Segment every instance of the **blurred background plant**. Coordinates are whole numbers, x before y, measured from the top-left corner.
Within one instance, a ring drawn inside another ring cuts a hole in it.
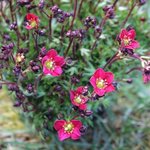
[[[86,119],[87,123],[86,125],[87,129],[85,133],[79,141],[75,141],[67,140],[62,143],[58,141],[56,136],[48,129],[53,119],[53,114],[46,112],[48,109],[47,102],[39,103],[39,110],[42,104],[44,111],[35,115],[34,124],[29,121],[33,115],[32,112],[26,113],[17,108],[20,118],[17,113],[16,109],[12,108],[13,104],[10,99],[14,99],[14,95],[10,97],[6,96],[11,92],[6,93],[6,89],[5,85],[1,91],[0,101],[1,105],[0,110],[1,115],[0,120],[0,129],[1,133],[0,140],[2,149],[11,149],[12,146],[15,149],[54,149],[67,150],[71,148],[76,150],[81,148],[87,150],[95,150],[99,149],[110,150],[127,150],[132,149],[139,150],[143,149],[146,150],[150,149],[150,116],[149,112],[150,104],[150,86],[143,84],[141,72],[136,71],[126,74],[130,69],[141,64],[136,60],[126,58],[115,63],[107,68],[115,74],[115,78],[117,82],[117,92],[109,94],[105,98],[89,103],[89,109],[93,111],[93,115]],[[109,6],[115,1],[109,0],[100,1],[98,0],[80,0],[78,3],[79,12],[78,13],[78,19],[74,20],[74,24],[73,29],[89,28],[87,32],[87,37],[82,42],[82,47],[79,44],[77,35],[73,35],[77,38],[73,41],[73,45],[68,53],[68,67],[65,72],[69,78],[71,75],[71,81],[76,83],[76,87],[83,84],[87,84],[89,78],[96,68],[104,66],[106,62],[117,50],[118,44],[115,40],[121,29],[122,24],[134,3],[138,3],[133,10],[125,25],[125,27],[132,25],[136,31],[137,35],[136,39],[140,42],[140,48],[135,51],[142,55],[150,55],[150,0],[144,5],[140,6],[138,1],[131,0],[127,1],[119,0],[116,5],[114,14],[111,14],[113,19],[107,20],[99,40],[95,44],[91,56],[91,46],[95,41],[93,26],[101,21],[105,14],[103,11],[104,6]],[[0,16],[0,35],[0,47],[2,47],[4,40],[14,42],[15,46],[13,51],[15,55],[20,48],[20,52],[29,49],[29,51],[25,57],[26,61],[31,60],[31,56],[36,56],[36,39],[38,42],[38,50],[44,46],[48,49],[52,47],[58,50],[60,54],[63,54],[67,47],[70,39],[68,32],[68,38],[67,38],[60,34],[63,30],[67,30],[68,22],[65,21],[65,17],[60,15],[55,17],[55,20],[50,17],[51,27],[50,29],[48,25],[47,14],[51,14],[49,8],[57,4],[60,9],[70,13],[70,20],[71,22],[74,4],[74,0],[61,0],[45,1],[44,12],[38,0],[32,1],[31,5],[22,6],[23,1],[19,0],[19,4],[12,0],[13,11],[17,20],[17,24],[13,22],[13,18],[10,12],[10,1],[1,1],[0,4],[1,11]],[[27,10],[35,13],[40,19],[40,29],[37,35],[34,33],[29,35],[28,31],[24,28],[23,23]],[[51,99],[56,100],[56,96],[52,93],[54,89],[57,78],[49,82],[50,78],[48,77],[42,80],[38,90],[38,94],[41,98],[45,93],[43,92],[49,92],[49,96],[43,99]],[[50,114],[48,122],[44,122],[42,116],[44,112]],[[94,19],[92,24],[87,24],[84,19],[88,16]],[[61,86],[66,90],[71,87],[68,87],[69,83],[62,81]],[[4,75],[11,80],[15,80],[9,76],[12,72],[8,72]],[[31,83],[35,76],[28,74],[28,78]],[[60,101],[64,101],[63,96],[63,90],[60,95]],[[37,126],[39,126],[40,137],[36,132]],[[67,103],[68,107],[71,104],[68,97]],[[34,98],[29,95],[29,99],[33,102]],[[53,88],[46,88],[53,84],[54,84]],[[7,134],[11,137],[8,141]],[[25,80],[23,87],[27,85]],[[37,68],[33,64],[34,69],[33,70]],[[29,37],[28,41],[25,36]],[[62,117],[60,113],[58,117]],[[35,8],[38,4],[38,8],[34,9]],[[96,32],[99,31],[96,27]],[[19,138],[17,137],[19,131]],[[14,72],[17,73],[18,69]],[[58,87],[57,90],[60,92]]]

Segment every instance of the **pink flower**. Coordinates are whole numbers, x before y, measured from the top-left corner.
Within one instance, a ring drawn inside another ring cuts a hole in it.
[[[60,76],[62,73],[63,72],[61,67],[65,64],[65,61],[63,57],[62,57],[57,54],[56,50],[52,49],[48,51],[46,55],[42,58],[43,72],[45,75]]]
[[[64,121],[66,120],[56,120],[54,124],[54,127],[55,129],[58,133],[58,137],[60,141],[62,141],[66,139],[70,138],[74,140],[75,140],[79,139],[81,135],[80,130],[80,129],[82,126],[82,122],[78,120]]]
[[[109,72],[105,72],[103,69],[99,68],[99,70],[98,68],[90,79],[90,82],[94,88],[94,92],[98,95],[101,96],[105,95],[105,93],[111,92],[115,90],[115,88],[112,83],[114,79],[114,77],[113,73]]]
[[[87,103],[88,99],[87,97],[83,95],[84,89],[84,88],[85,87],[81,86],[79,87],[75,90],[73,91],[72,89],[70,92],[70,97],[72,104],[78,107],[80,108],[78,109],[85,110],[87,108],[86,101]]]
[[[119,37],[121,41],[121,47],[124,48],[132,49],[132,50],[140,47],[139,43],[137,42],[139,41],[134,40],[136,35],[136,33],[134,29],[132,29],[128,31],[125,29],[123,29],[120,34]]]
[[[34,28],[38,28],[39,23],[39,19],[38,16],[35,15],[31,13],[28,13],[25,18],[27,21],[26,25],[26,29],[30,30]]]

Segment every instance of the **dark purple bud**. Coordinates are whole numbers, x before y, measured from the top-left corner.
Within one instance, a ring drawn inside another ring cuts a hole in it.
[[[27,48],[20,48],[18,51],[18,53],[24,53],[24,54],[28,53],[29,49]]]
[[[9,84],[8,87],[9,92],[10,91],[14,91],[18,92],[19,90],[19,88],[17,84]]]
[[[9,30],[16,30],[17,28],[17,23],[15,22],[11,24],[9,28],[11,29]]]
[[[93,112],[89,110],[86,110],[85,112],[85,116],[89,117],[90,116],[94,113]]]
[[[72,63],[72,60],[69,56],[66,60],[66,64],[69,65],[73,64]]]
[[[131,57],[134,53],[135,52],[131,49],[126,48],[122,48],[121,51],[123,54],[127,55],[131,55]]]
[[[25,100],[25,96],[21,91],[17,91],[16,93],[16,97],[21,101],[24,101]]]
[[[143,5],[148,1],[146,0],[139,0],[139,4],[142,5]]]
[[[50,8],[52,12],[57,12],[59,8],[57,7],[59,6],[55,5],[54,6]]]
[[[80,82],[81,81],[77,78],[79,77],[73,76],[71,78],[71,82],[72,84],[76,84]]]
[[[54,89],[56,92],[60,92],[62,89],[63,88],[59,85],[56,85],[54,88]]]
[[[40,0],[39,5],[38,6],[41,11],[44,7],[45,5],[45,0]]]
[[[74,106],[71,108],[75,111],[77,111],[79,108],[76,106]]]
[[[22,104],[22,102],[20,101],[16,101],[13,106],[16,107],[20,107]]]
[[[26,88],[29,93],[31,93],[35,90],[34,89],[32,84],[28,84]]]
[[[10,41],[11,39],[9,35],[8,34],[4,34],[3,37],[6,41]]]
[[[44,29],[40,30],[36,30],[36,33],[40,36],[45,36],[46,32],[46,30]]]
[[[85,97],[86,96],[88,95],[88,90],[89,86],[85,86],[82,93]]]
[[[39,65],[35,65],[37,66],[34,66],[31,68],[33,72],[38,72],[40,70],[40,66]]]
[[[126,79],[126,81],[129,85],[130,84],[133,82],[133,79],[129,78],[130,79]]]
[[[13,68],[13,73],[16,75],[14,76],[19,76],[19,75],[21,72],[21,66],[18,65]]]
[[[86,126],[82,126],[79,130],[81,134],[85,134],[85,133],[87,129],[87,127]]]
[[[133,29],[134,29],[134,27],[130,25],[128,26],[127,26],[126,30],[129,31]]]
[[[57,10],[58,14],[63,14],[63,11],[60,9]]]
[[[90,16],[89,16],[87,17],[86,17],[85,21],[88,22],[90,22],[92,20]]]
[[[14,45],[14,43],[11,43],[8,45],[9,49],[13,49]]]
[[[95,29],[96,34],[97,33],[101,33],[102,32],[102,28],[100,26],[96,26]]]
[[[32,0],[17,0],[17,4],[21,6],[21,7],[25,5],[29,5],[31,1]]]

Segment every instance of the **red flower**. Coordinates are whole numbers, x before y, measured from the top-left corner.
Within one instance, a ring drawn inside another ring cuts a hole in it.
[[[75,90],[73,91],[72,89],[70,92],[70,97],[72,104],[78,107],[80,108],[78,109],[85,110],[87,108],[86,101],[87,103],[88,99],[87,97],[83,95],[84,89],[84,88],[85,87],[81,86],[79,87]]]
[[[80,129],[82,126],[82,122],[78,120],[64,121],[66,120],[56,120],[54,124],[55,131],[56,129],[58,133],[58,137],[60,141],[62,141],[68,138],[70,138],[74,140],[75,140],[79,139],[81,135],[80,130]]]
[[[105,95],[105,93],[111,92],[115,90],[115,88],[112,83],[114,79],[114,77],[113,73],[109,72],[105,72],[103,69],[99,68],[99,70],[98,68],[90,79],[90,82],[94,88],[94,92],[98,95],[101,96]]]
[[[39,19],[38,16],[35,15],[31,13],[28,13],[25,18],[26,18],[27,21],[26,28],[27,29],[29,30],[34,28],[38,28],[39,23]]]
[[[52,49],[48,51],[46,55],[42,58],[43,72],[45,75],[60,76],[62,73],[63,72],[61,67],[65,64],[65,61],[63,57],[62,57],[57,54],[56,50]]]
[[[137,42],[139,41],[134,40],[136,35],[136,33],[134,29],[132,29],[128,31],[125,29],[123,29],[120,34],[119,37],[121,41],[121,47],[124,48],[132,49],[132,50],[140,47],[139,43]]]

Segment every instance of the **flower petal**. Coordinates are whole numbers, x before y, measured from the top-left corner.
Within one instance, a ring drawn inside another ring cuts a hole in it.
[[[79,105],[79,108],[82,110],[86,110],[87,109],[87,105],[86,104],[83,104]]]
[[[53,58],[57,56],[58,55],[56,50],[55,49],[51,49],[47,52],[46,56],[50,57],[48,58]]]
[[[60,56],[56,56],[55,58],[54,56],[54,61],[57,66],[62,66],[66,63],[65,62],[64,58]]]
[[[54,70],[51,70],[51,75],[54,76],[60,76],[62,73],[63,72],[61,67],[57,66],[56,66]]]
[[[44,56],[42,59],[42,65],[44,65],[44,63],[50,58],[48,56]]]
[[[114,76],[112,72],[106,72],[105,74],[105,78],[108,84],[112,83],[114,79]]]
[[[46,68],[48,67],[43,66],[43,73],[46,75],[51,75],[51,71],[48,69]]]
[[[140,47],[140,43],[139,45],[138,41],[134,40],[133,39],[132,43],[125,47],[131,49],[135,49]]]
[[[111,92],[115,91],[115,87],[112,85],[108,85],[105,89],[106,92]]]
[[[94,88],[94,92],[98,95],[100,96],[104,96],[105,92],[105,90],[104,89]]]
[[[63,125],[67,122],[64,120],[56,120],[54,123],[54,127],[56,131],[57,129],[57,131],[63,128]]]
[[[124,36],[128,34],[127,30],[126,29],[122,29],[122,30],[119,36],[121,38],[119,39],[124,39]]]
[[[73,100],[74,100],[74,98],[76,94],[76,92],[72,90],[70,92],[70,99]]]
[[[105,75],[105,71],[101,68],[99,68],[95,71],[94,76],[95,78],[99,78],[104,79]]]
[[[130,39],[134,39],[136,35],[136,33],[134,29],[133,29],[129,31],[128,32],[128,36]]]
[[[70,134],[64,132],[64,129],[60,129],[58,132],[58,137],[60,141],[62,141],[68,138],[70,138]]]
[[[84,88],[85,87],[81,86],[76,89],[78,90],[76,90],[79,95],[82,94]]]
[[[93,75],[90,79],[91,86],[92,85],[95,89],[96,85],[96,79]]]
[[[79,130],[79,128],[74,128],[73,133],[71,135],[71,139],[76,140],[80,138],[81,134]]]
[[[79,128],[79,130],[82,126],[82,122],[78,120],[71,120],[71,121],[73,124],[75,128]]]

